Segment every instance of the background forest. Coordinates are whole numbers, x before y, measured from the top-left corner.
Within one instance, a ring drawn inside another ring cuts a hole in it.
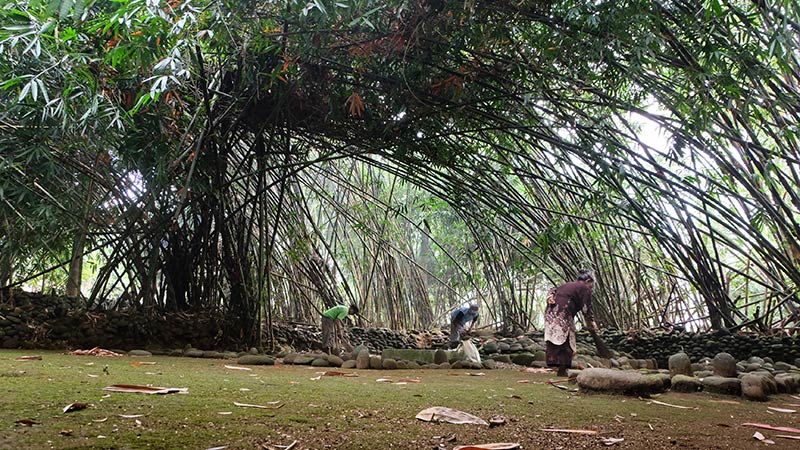
[[[261,323],[287,319],[316,323],[319,311],[336,303],[357,303],[369,325],[403,329],[445,324],[447,312],[471,299],[482,304],[482,323],[505,331],[530,329],[540,323],[544,291],[587,267],[596,274],[595,310],[601,326],[623,329],[679,325],[694,329],[795,330],[800,316],[800,177],[798,160],[800,7],[795,1],[735,0],[673,1],[286,0],[282,1],[11,0],[0,11],[0,287],[22,286],[84,298],[88,308],[138,308],[148,312],[218,310],[246,342],[261,339]]]

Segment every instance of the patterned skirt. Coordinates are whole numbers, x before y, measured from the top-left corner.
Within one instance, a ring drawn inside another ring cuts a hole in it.
[[[560,345],[553,344],[551,341],[546,341],[546,361],[548,366],[553,367],[563,366],[569,368],[572,364],[573,351],[568,340]]]

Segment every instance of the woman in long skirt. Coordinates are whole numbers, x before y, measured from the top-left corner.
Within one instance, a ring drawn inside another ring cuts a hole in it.
[[[548,367],[558,367],[558,376],[567,376],[576,348],[575,327],[574,318],[580,310],[583,314],[588,328],[596,330],[597,326],[594,319],[591,302],[594,279],[591,273],[586,270],[581,270],[576,280],[551,289],[548,293],[544,319],[545,323],[546,356]]]

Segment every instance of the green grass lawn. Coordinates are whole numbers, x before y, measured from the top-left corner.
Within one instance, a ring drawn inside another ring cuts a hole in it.
[[[703,394],[664,394],[658,401],[700,408],[687,410],[649,403],[640,399],[620,396],[572,394],[544,383],[552,376],[509,370],[484,371],[485,376],[470,376],[468,371],[455,370],[357,371],[359,377],[317,377],[324,369],[301,366],[250,366],[251,371],[227,369],[224,365],[236,365],[235,361],[168,357],[132,358],[73,356],[58,353],[0,350],[0,449],[92,448],[97,449],[206,449],[225,445],[229,449],[258,449],[297,442],[295,449],[433,449],[491,442],[520,442],[524,448],[604,448],[601,437],[620,437],[626,440],[612,448],[754,448],[753,429],[740,426],[744,421],[798,427],[798,414],[767,413],[767,405],[784,407],[800,401],[788,396],[776,396],[767,404]],[[429,423],[415,420],[416,413],[430,406],[446,406],[482,417],[503,416],[507,424],[497,427]],[[188,388],[189,394],[154,395],[104,392],[103,388],[113,383]],[[591,429],[601,433],[594,436],[559,434],[539,430],[549,427]],[[280,401],[280,409],[266,410],[234,406],[234,402],[262,405]],[[416,378],[422,382],[401,385],[375,381],[380,378]],[[89,408],[64,414],[62,408],[73,402],[88,402]],[[775,448],[800,448],[799,442],[776,438]],[[40,361],[15,361],[24,354],[42,355]],[[39,423],[30,427],[16,422],[25,418]],[[147,360],[157,364],[134,366],[133,362]],[[142,415],[134,419],[123,415]]]

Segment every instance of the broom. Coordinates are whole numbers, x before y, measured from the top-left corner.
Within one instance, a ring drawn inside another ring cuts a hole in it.
[[[600,357],[608,359],[612,358],[612,355],[606,344],[598,334],[596,330],[590,330],[590,333],[594,341],[595,347],[596,345],[597,352]]]

